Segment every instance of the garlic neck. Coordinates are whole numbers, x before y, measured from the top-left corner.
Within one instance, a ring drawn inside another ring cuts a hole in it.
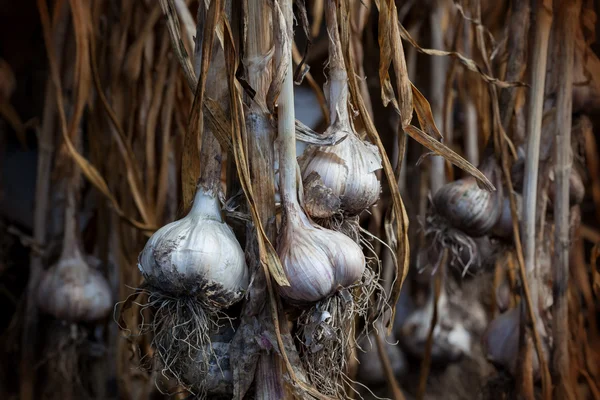
[[[329,36],[329,70],[327,87],[330,115],[330,125],[349,123],[350,119],[348,113],[348,86],[347,73],[344,62],[340,38],[338,29],[337,14],[337,8],[334,0],[328,0],[327,5],[326,16],[327,28]]]
[[[299,206],[297,195],[297,186],[296,175],[297,171],[295,125],[293,74],[292,63],[290,62],[287,67],[286,74],[279,97],[278,112],[278,132],[280,164],[280,186],[282,202],[284,207],[287,211]],[[286,29],[291,38],[293,35],[292,27],[293,17],[291,1],[286,1],[281,4],[282,11],[287,25]],[[291,56],[291,40],[281,52]]]
[[[188,215],[192,216],[201,217],[207,219],[212,219],[222,223],[222,220],[221,210],[219,200],[217,195],[207,191],[202,186],[198,186],[196,192],[190,212]]]
[[[78,244],[77,213],[78,206],[77,203],[77,189],[75,179],[77,177],[72,177],[66,181],[66,204],[64,214],[63,245],[60,259],[83,258]]]

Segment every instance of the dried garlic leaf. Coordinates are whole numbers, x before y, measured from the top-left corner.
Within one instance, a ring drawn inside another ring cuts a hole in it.
[[[445,51],[433,49],[428,49],[420,47],[403,25],[399,23],[400,35],[421,53],[437,56],[448,56],[456,58],[469,70],[477,73],[487,82],[495,85],[501,88],[505,88],[521,86],[529,86],[522,82],[506,82],[485,74],[482,69],[473,60],[466,57],[455,51]]]

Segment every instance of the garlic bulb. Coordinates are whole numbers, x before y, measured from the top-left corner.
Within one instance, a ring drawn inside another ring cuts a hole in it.
[[[66,204],[64,215],[64,229],[63,246],[59,261],[43,274],[37,288],[36,297],[37,304],[40,310],[59,319],[70,321],[93,321],[101,319],[108,315],[113,306],[111,290],[107,281],[101,273],[88,265],[79,248],[77,228],[77,209],[78,175],[76,169],[73,174],[65,180]]]
[[[45,272],[40,282],[37,293],[37,304],[42,311],[59,319],[71,321],[94,321],[106,317],[112,308],[111,291],[107,282],[100,272],[91,268],[85,261],[78,250],[76,255],[66,258],[60,258],[58,263]]]
[[[489,325],[483,336],[483,344],[485,353],[488,360],[494,364],[507,370],[514,375],[516,373],[519,350],[520,309],[517,307],[511,309],[495,318]],[[534,348],[533,353],[533,368],[534,374],[539,375],[539,361]],[[545,336],[545,330],[538,316],[538,330],[543,339]],[[544,342],[543,348],[547,360],[548,350]]]
[[[375,203],[379,198],[381,187],[375,172],[382,168],[382,161],[377,148],[371,144],[360,139],[357,135],[348,112],[348,77],[343,58],[341,44],[339,40],[337,30],[329,27],[330,42],[329,49],[329,67],[328,80],[324,89],[329,108],[330,124],[325,134],[326,136],[337,135],[341,132],[348,134],[346,139],[334,146],[309,146],[300,162],[303,180],[313,173],[318,174],[326,188],[330,188],[341,201],[341,210],[350,215],[357,215]],[[335,20],[332,14],[328,19]],[[309,208],[309,215],[314,216]]]
[[[376,147],[358,138],[350,128],[347,138],[337,145],[331,146],[309,146],[306,151],[301,161],[302,177],[305,181],[311,174],[316,173],[321,179],[325,187],[330,189],[341,201],[341,209],[350,214],[358,214],[375,203],[379,198],[381,187],[375,172],[382,168],[381,159]]]
[[[139,257],[138,266],[148,284],[166,293],[176,296],[199,296],[209,302],[222,307],[228,306],[238,301],[248,285],[248,274],[243,251],[230,227],[223,222],[217,197],[205,191],[199,186],[197,190],[191,210],[184,218],[164,226],[151,236]]]
[[[501,215],[503,198],[501,184],[496,184],[497,191],[492,192],[479,188],[474,177],[469,176],[462,179],[446,184],[435,193],[433,203],[438,214],[442,216],[453,226],[474,237],[486,235],[494,226]],[[487,158],[480,169],[494,183],[500,182],[500,175],[495,160],[493,156]]]
[[[279,288],[281,295],[291,300],[299,302],[314,302],[323,299],[332,294],[341,287],[346,287],[360,279],[365,269],[366,261],[360,247],[351,239],[342,233],[325,229],[313,224],[297,204],[286,209],[286,219],[283,225],[277,251],[280,257],[286,275],[291,286]]]
[[[470,354],[472,343],[471,335],[461,322],[451,317],[447,297],[443,289],[438,300],[438,320],[433,331],[433,344],[431,352],[431,358],[437,362],[452,362],[456,361],[466,354]],[[433,314],[434,296],[432,289],[425,305],[416,309],[406,317],[401,327],[399,339],[405,348],[411,353],[422,358],[424,353]]]

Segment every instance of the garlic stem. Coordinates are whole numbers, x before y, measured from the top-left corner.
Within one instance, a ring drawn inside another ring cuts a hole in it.
[[[330,114],[330,125],[341,122],[349,122],[348,107],[348,88],[347,73],[344,62],[337,19],[337,9],[335,0],[327,0],[326,17],[327,29],[329,36],[329,56],[328,60],[329,66],[328,83],[328,98]]]
[[[280,186],[282,202],[286,210],[297,208],[298,210],[299,206],[297,195],[297,189],[296,174],[298,165],[296,158],[295,121],[294,98],[293,77],[292,62],[288,63],[286,75],[284,80],[279,98],[278,111],[278,130],[280,150]],[[284,0],[279,3],[286,25],[286,32],[291,39],[293,35],[292,25],[293,21],[293,0]],[[292,49],[291,44],[293,40],[289,40],[286,47],[276,51],[276,63],[278,63],[285,57],[291,57]]]
[[[203,135],[201,153],[202,166],[198,182],[198,186],[208,193],[210,193],[216,198],[221,189],[221,174],[222,152],[220,144],[215,136],[212,132],[209,124],[205,122],[203,125],[204,130]],[[212,60],[211,58],[206,84],[206,91],[205,95],[218,101],[226,110],[228,107],[227,101],[228,95],[228,89],[224,82],[226,82],[226,72],[223,47],[221,46],[217,36],[215,35],[213,43]],[[199,76],[202,62],[202,50],[204,35],[204,22],[206,18],[208,10],[208,4],[201,0],[199,7],[197,17],[195,50],[194,51],[194,67],[196,76]]]
[[[557,34],[564,39],[561,46],[557,75],[561,77],[557,95],[557,102],[556,153],[555,172],[556,176],[554,210],[554,215],[556,228],[555,235],[555,254],[553,266],[553,292],[554,296],[553,319],[553,335],[555,346],[553,357],[554,375],[558,378],[557,387],[557,396],[561,398],[573,398],[569,381],[570,368],[569,345],[570,338],[567,290],[569,283],[569,248],[570,244],[569,201],[571,167],[572,163],[571,144],[572,110],[573,74],[575,31],[581,7],[581,1],[563,0],[560,5]]]
[[[525,266],[530,279],[533,307],[537,314],[538,295],[537,291],[535,257],[536,243],[535,238],[536,226],[536,214],[539,158],[542,119],[549,35],[552,22],[552,1],[544,0],[538,7],[535,34],[535,44],[532,56],[532,66],[530,78],[532,87],[530,93],[527,126],[528,135],[526,149],[526,158],[523,194],[523,201],[524,205],[523,212],[524,250]]]
[[[77,227],[77,179],[80,177],[76,166],[72,165],[73,170],[72,176],[68,177],[65,183],[66,187],[66,203],[64,215],[64,231],[62,252],[60,258],[65,259],[81,257],[81,254],[78,246]]]

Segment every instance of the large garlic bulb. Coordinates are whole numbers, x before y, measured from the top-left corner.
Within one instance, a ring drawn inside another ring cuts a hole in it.
[[[283,226],[277,249],[279,255],[290,286],[280,288],[281,295],[293,301],[311,303],[323,299],[332,294],[339,288],[348,286],[360,279],[364,271],[366,263],[362,250],[354,241],[342,233],[325,229],[313,224],[298,205],[289,207],[286,213],[286,220]]]
[[[453,226],[473,237],[482,236],[486,234],[494,227],[502,212],[503,199],[500,181],[500,176],[494,157],[489,157],[484,161],[481,171],[496,184],[497,190],[492,192],[479,188],[475,178],[471,176],[449,183],[440,188],[434,195],[433,202],[437,213],[442,216]]]
[[[302,177],[305,181],[311,173],[316,173],[321,179],[325,187],[329,188],[341,201],[341,209],[350,214],[358,214],[372,205],[378,200],[381,188],[375,172],[382,168],[381,159],[376,147],[358,138],[352,129],[348,129],[348,135],[346,139],[334,146],[309,146],[301,161]]]
[[[230,227],[223,222],[217,198],[199,187],[195,196],[194,203],[188,215],[181,219],[164,226],[152,235],[139,257],[138,266],[148,284],[166,293],[176,296],[198,296],[215,305],[225,307],[237,302],[248,285],[248,274],[243,251]]]
[[[106,317],[109,313],[113,306],[110,287],[102,274],[88,265],[78,250],[74,254],[68,257],[61,257],[57,263],[45,272],[39,284],[37,294],[37,303],[40,310],[59,319],[70,321],[94,321]]]

